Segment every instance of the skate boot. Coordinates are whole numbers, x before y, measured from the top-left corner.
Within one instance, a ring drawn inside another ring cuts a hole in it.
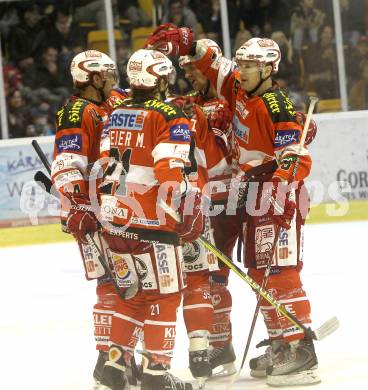
[[[209,360],[208,347],[208,341],[207,337],[190,337],[189,356],[189,367],[193,377],[197,380],[200,389],[204,388],[204,384],[207,379],[212,376],[212,371]]]
[[[106,361],[107,359],[108,361],[108,353],[103,351],[99,351],[98,358],[94,369],[93,376],[95,383],[92,390],[96,390],[99,389],[100,381],[102,374],[103,368]]]
[[[286,343],[282,340],[265,340],[261,342],[255,347],[259,348],[261,347],[268,346],[264,354],[259,356],[255,358],[250,359],[249,364],[250,370],[251,368],[250,375],[253,377],[258,378],[262,378],[267,377],[266,371],[267,367],[272,365],[274,355],[273,351],[277,351],[280,346]]]
[[[313,341],[310,339],[305,339],[283,344],[275,353],[272,365],[266,368],[267,376],[267,384],[273,386],[290,386],[307,385],[319,383],[321,381],[317,373],[318,363],[314,348]]]
[[[234,363],[236,359],[235,353],[231,341],[228,344],[222,347],[217,347],[210,349],[209,355],[211,368],[212,368],[212,377],[215,378],[233,375],[237,371]]]
[[[148,356],[144,355],[143,360],[143,372],[141,386],[141,390],[195,390],[191,383],[183,381],[166,371],[169,369],[169,365],[161,360],[157,355],[153,356],[152,355]]]
[[[112,345],[109,350],[109,358],[106,362],[103,369],[101,377],[100,382],[99,390],[129,390],[130,388],[129,382],[127,377],[125,373],[126,369],[127,363],[131,358],[131,354],[119,346],[115,345]]]

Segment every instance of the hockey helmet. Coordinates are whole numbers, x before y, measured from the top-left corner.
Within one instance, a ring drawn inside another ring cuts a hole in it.
[[[201,47],[206,49],[209,47],[215,51],[217,56],[217,57],[222,56],[222,52],[220,46],[214,41],[210,39],[206,38],[197,41],[197,48]],[[179,59],[179,65],[181,68],[187,64],[188,64],[192,62],[192,57],[188,55],[184,55],[186,56],[180,56]]]
[[[247,41],[236,51],[235,58],[236,62],[247,61],[255,61],[261,64],[272,64],[272,73],[277,73],[279,64],[281,59],[281,52],[279,47],[277,43],[271,39],[265,38],[252,38]]]
[[[78,87],[85,85],[89,83],[93,74],[99,74],[103,79],[114,78],[115,81],[118,82],[118,73],[117,68],[115,63],[109,56],[104,53],[100,52],[96,50],[87,50],[76,55],[73,59],[71,63],[70,69],[74,85]]]
[[[164,77],[167,79],[174,69],[171,61],[162,53],[156,50],[141,49],[133,53],[128,62],[127,69],[127,73],[130,85],[132,88],[143,89],[150,89],[156,86],[158,83],[159,78]]]

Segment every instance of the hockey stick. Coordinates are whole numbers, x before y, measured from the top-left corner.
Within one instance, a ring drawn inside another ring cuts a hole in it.
[[[226,389],[230,390],[238,379],[244,366],[246,358],[248,354],[251,342],[254,332],[257,319],[259,314],[262,297],[259,293],[257,297],[256,307],[253,316],[247,339],[246,344],[241,363],[240,367],[238,371],[229,384]],[[292,174],[290,179],[290,183],[293,183],[295,179],[298,167],[300,163],[300,155],[302,148],[304,145],[308,129],[316,103],[318,102],[318,98],[313,96],[310,99],[310,104],[308,110],[307,115],[302,131],[301,138],[299,142],[299,149],[293,168]],[[278,240],[280,232],[280,227],[278,224],[275,228],[275,235],[267,263],[261,286],[261,289],[265,290],[267,285],[272,266],[272,263]],[[292,197],[291,191],[289,194],[289,201]]]
[[[122,292],[116,280],[115,276],[111,270],[109,265],[104,256],[101,252],[98,246],[93,237],[90,233],[86,233],[85,237],[92,250],[102,265],[106,273],[110,278],[118,295],[123,299],[127,300],[135,296],[139,288],[139,284],[135,283]],[[41,171],[37,171],[34,176],[34,179],[37,184],[47,192],[57,198],[60,198],[59,194],[54,188],[50,179]],[[36,140],[32,140],[32,145],[48,172],[51,174],[51,167],[43,151]],[[73,203],[72,199],[69,198],[70,202]],[[73,208],[73,205],[70,207]]]
[[[304,332],[306,336],[316,340],[321,340],[326,337],[337,329],[339,325],[337,317],[333,317],[327,321],[320,327],[314,331],[310,328],[308,328],[304,325],[291,313],[281,304],[271,296],[268,292],[263,289],[249,276],[231,261],[232,260],[219,250],[203,236],[199,236],[199,240],[208,250],[214,254],[226,265],[255,291],[280,313],[282,314],[297,327]],[[179,222],[181,220],[175,210],[174,210],[162,200],[159,204],[167,214]]]

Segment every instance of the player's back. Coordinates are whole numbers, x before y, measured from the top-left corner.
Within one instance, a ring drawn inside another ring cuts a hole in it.
[[[190,136],[189,121],[177,106],[154,99],[138,103],[126,98],[121,106],[115,109],[110,116],[107,131],[109,135],[110,155],[120,161],[122,172],[120,179],[120,187],[116,193],[105,194],[101,196],[104,218],[118,225],[126,225],[130,219],[130,227],[163,230],[172,230],[167,226],[160,222],[156,205],[159,192],[164,190],[164,186],[159,186],[178,178],[170,174],[174,168],[183,167],[188,160]],[[114,208],[105,206],[115,204]],[[164,191],[162,198],[166,199]]]

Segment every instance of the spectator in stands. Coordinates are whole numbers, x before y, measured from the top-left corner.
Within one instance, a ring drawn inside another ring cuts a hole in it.
[[[340,0],[340,4],[342,27],[343,31],[344,43],[352,46],[356,45],[358,41],[360,36],[364,31],[364,18],[365,14],[364,9],[364,0]]]
[[[287,86],[288,89],[293,91],[300,90],[302,86],[302,82],[301,77],[302,73],[301,60],[300,56],[297,52],[293,50],[292,44],[287,38],[285,34],[281,31],[276,31],[271,34],[271,39],[275,41],[279,45],[281,52],[281,56],[282,60],[279,66],[279,70],[276,76],[276,80],[280,85]]]
[[[220,0],[212,0],[205,2],[200,6],[200,10],[198,13],[199,17],[198,17],[204,33],[206,34],[207,38],[212,39],[222,45],[222,28],[221,17]],[[235,39],[236,34],[239,29],[239,24],[240,20],[238,7],[235,0],[227,0],[229,27],[230,38]]]
[[[360,78],[353,86],[350,91],[349,96],[349,104],[351,109],[356,110],[364,110],[368,109],[368,60],[363,60],[360,65]]]
[[[117,46],[117,58],[116,62],[119,73],[119,80],[120,78],[119,86],[124,89],[129,88],[129,83],[127,77],[127,64],[129,59],[131,55],[130,45],[129,41],[126,41],[122,40],[124,41],[118,43]]]
[[[184,5],[182,0],[167,0],[165,5],[164,3],[164,9],[167,5],[167,10],[164,14],[162,18],[162,23],[172,23],[179,27],[190,27],[196,34],[198,25],[198,21],[196,16],[192,10]]]
[[[74,18],[76,22],[93,22],[97,24],[96,29],[105,30],[107,26],[106,21],[105,8],[104,4],[104,0],[74,0]]]
[[[69,8],[56,8],[54,13],[51,18],[51,23],[47,27],[46,43],[45,46],[48,47],[54,47],[58,49],[60,53],[71,53],[72,48],[76,46],[85,46],[85,37],[81,29],[77,23],[73,22],[73,18],[68,9]]]
[[[33,65],[35,61],[40,57],[44,43],[46,38],[46,34],[44,26],[43,17],[41,14],[39,5],[34,4],[30,4],[26,2],[20,23],[9,35],[9,42],[8,47],[10,60],[14,61],[20,69],[24,70]]]
[[[5,91],[5,95],[7,96],[9,92],[17,89],[21,89],[23,85],[22,84],[22,74],[20,70],[16,67],[10,63],[9,63],[5,60],[3,64],[4,84]]]
[[[16,26],[19,22],[19,18],[18,14],[17,9],[14,4],[1,3],[0,6],[0,33],[2,37],[7,38],[12,28]]]
[[[235,55],[235,52],[240,48],[242,44],[252,38],[252,35],[249,30],[243,29],[238,31],[235,37],[233,48],[232,53],[233,51],[233,55]]]
[[[306,83],[307,90],[316,92],[322,99],[339,98],[337,74],[337,63],[336,48],[333,39],[334,35],[333,28],[326,24],[321,30],[319,42],[309,47],[306,51],[303,60],[305,65]]]
[[[27,136],[27,127],[31,122],[31,114],[30,110],[29,105],[25,103],[24,97],[21,91],[17,89],[14,89],[8,94],[7,101],[8,117],[9,135],[10,138],[18,138]]]
[[[65,77],[65,74],[60,71],[58,59],[59,53],[57,49],[53,47],[47,47],[43,53],[41,62],[35,64],[25,72],[23,81],[25,86],[29,87],[32,91],[32,95],[41,102],[47,102],[55,108],[69,95],[72,85],[69,79]]]
[[[291,16],[290,32],[293,38],[293,45],[294,49],[300,51],[304,43],[313,44],[317,43],[318,37],[318,32],[323,23],[325,18],[325,14],[319,9],[314,6],[314,0],[299,0],[299,6],[294,9]]]
[[[118,1],[117,6],[118,12],[120,17],[125,18],[129,20],[132,28],[135,28],[145,26],[150,26],[152,22],[151,19],[151,15],[147,15],[145,11],[141,8],[137,0],[126,0],[122,1]]]
[[[352,81],[353,83],[359,78],[360,72],[360,65],[363,60],[368,60],[368,36],[362,35],[356,45],[356,46],[351,49],[350,53],[346,57],[346,62],[347,64],[346,69],[347,73]]]

